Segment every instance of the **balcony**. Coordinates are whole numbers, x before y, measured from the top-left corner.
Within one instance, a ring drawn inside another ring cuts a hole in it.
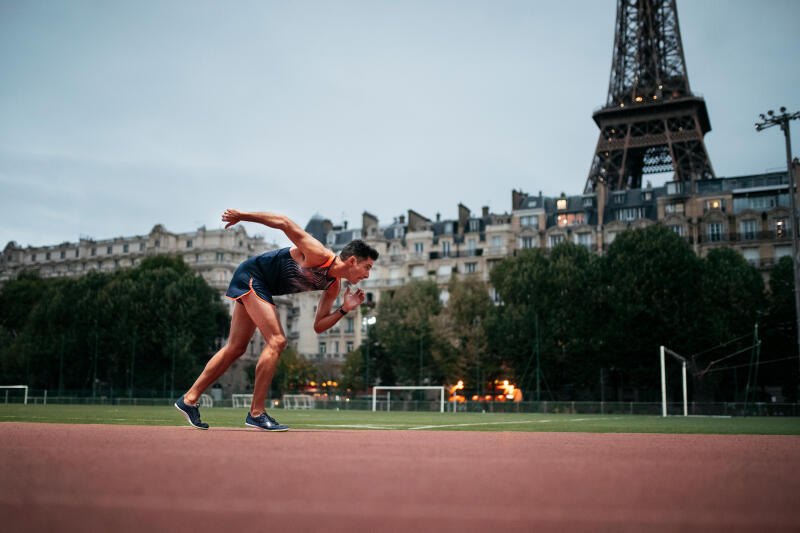
[[[715,243],[748,242],[753,242],[770,240],[791,241],[792,233],[790,229],[778,231],[766,231],[739,233],[721,233],[716,235],[702,234],[697,236],[696,243],[700,244]]]
[[[435,251],[429,253],[429,258],[432,260],[447,258],[457,258],[474,257],[478,257],[483,255],[483,248],[477,248],[473,250],[461,250],[446,252],[448,253]]]

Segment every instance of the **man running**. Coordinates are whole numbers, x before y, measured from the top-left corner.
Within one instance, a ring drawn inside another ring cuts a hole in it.
[[[363,303],[366,294],[360,289],[350,292],[350,287],[346,288],[341,307],[331,310],[339,294],[342,277],[354,285],[368,277],[379,252],[360,240],[351,241],[337,256],[286,216],[272,213],[251,213],[228,209],[221,217],[227,228],[241,221],[255,222],[283,231],[295,246],[269,252],[246,260],[235,271],[225,297],[236,300],[228,341],[210,360],[192,387],[175,404],[193,427],[208,430],[208,425],[201,421],[197,404],[201,394],[219,378],[246,350],[256,327],[267,342],[256,364],[254,389],[251,406],[245,421],[246,425],[269,431],[286,431],[290,427],[278,423],[265,412],[265,399],[280,356],[287,343],[272,296],[318,290],[322,290],[313,327],[318,334],[329,329],[350,311]]]

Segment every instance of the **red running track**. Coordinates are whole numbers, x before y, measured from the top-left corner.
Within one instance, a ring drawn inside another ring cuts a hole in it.
[[[798,531],[800,527],[800,437],[500,432],[294,430],[274,435],[256,430],[216,428],[205,432],[186,427],[158,427],[1,423],[0,428],[0,528],[6,532],[110,532],[381,531],[481,531]]]

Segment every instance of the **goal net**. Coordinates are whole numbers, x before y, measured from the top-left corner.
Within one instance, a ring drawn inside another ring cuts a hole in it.
[[[661,387],[662,393],[662,413],[663,417],[667,417],[667,394],[666,371],[666,353],[681,363],[682,369],[682,382],[683,404],[683,416],[688,416],[687,379],[687,359],[662,345],[660,349]]]
[[[214,406],[213,398],[210,395],[206,394],[202,394],[200,398],[199,405],[201,407],[206,407],[210,408]]]
[[[301,394],[286,394],[282,396],[282,405],[284,409],[314,409],[314,400],[311,395]]]
[[[372,401],[372,410],[376,412],[377,408],[378,391],[386,391],[387,395],[387,410],[391,410],[391,391],[402,391],[425,390],[436,390],[440,392],[440,412],[445,412],[445,386],[373,386]]]
[[[4,403],[19,403],[28,404],[28,386],[24,385],[7,385],[5,386],[0,386],[0,401],[4,401]]]
[[[236,408],[239,407],[250,407],[252,400],[253,394],[232,394],[231,398],[232,400],[232,407]]]

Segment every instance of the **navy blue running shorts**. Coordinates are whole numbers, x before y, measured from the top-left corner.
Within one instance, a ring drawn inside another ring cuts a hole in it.
[[[254,292],[258,298],[276,308],[272,296],[265,284],[261,281],[259,272],[255,262],[255,258],[251,258],[239,265],[234,273],[225,296],[242,304],[241,298],[250,292]]]

